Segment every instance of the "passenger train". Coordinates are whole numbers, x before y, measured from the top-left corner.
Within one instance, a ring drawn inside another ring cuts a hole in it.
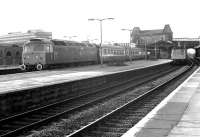
[[[186,49],[184,48],[173,48],[171,52],[171,59],[174,61],[172,62],[177,64],[182,63],[187,63],[195,60],[196,54],[196,50],[193,48]]]
[[[134,59],[141,59],[145,57],[145,53],[142,49],[138,48],[128,48],[121,46],[106,45],[102,45],[101,50],[98,45],[94,44],[86,43],[82,43],[71,41],[56,40],[44,39],[31,39],[25,43],[23,47],[22,60],[23,64],[19,67],[23,70],[27,70],[33,68],[39,70],[41,70],[50,66],[67,64],[92,63],[100,63],[100,58],[104,62],[117,62],[117,61],[121,62],[125,61],[129,59],[133,60]],[[99,51],[102,50],[102,52]]]

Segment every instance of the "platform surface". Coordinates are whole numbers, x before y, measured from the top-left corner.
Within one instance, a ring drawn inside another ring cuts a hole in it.
[[[113,73],[116,73],[120,71],[124,71],[134,69],[139,69],[145,67],[171,62],[171,60],[164,59],[161,59],[157,60],[147,60],[133,61],[132,63],[128,62],[127,61],[126,65],[121,66],[95,65],[78,67],[61,69],[57,70],[48,70],[31,72],[12,74],[4,75],[0,75],[0,95],[3,94],[11,92],[19,91],[25,89],[44,86],[47,85],[51,85],[66,82],[72,81],[89,78]]]
[[[200,68],[199,68],[188,78],[178,87],[167,97],[144,118],[132,128],[123,135],[122,137],[200,137]]]

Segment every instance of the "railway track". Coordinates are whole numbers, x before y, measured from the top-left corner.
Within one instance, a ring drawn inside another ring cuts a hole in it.
[[[36,128],[49,122],[53,120],[61,117],[64,115],[66,115],[87,107],[107,98],[111,97],[124,91],[134,87],[151,80],[171,72],[178,68],[179,67],[176,68],[172,67],[171,69],[167,69],[167,71],[162,71],[160,70],[155,76],[155,72],[150,74],[142,75],[142,77],[133,78],[123,82],[116,82],[111,85],[106,86],[102,87],[95,91],[88,94],[80,95],[78,97],[69,99],[52,104],[20,114],[0,120],[0,137],[7,137],[16,136],[23,133],[23,132],[28,131],[34,128]]]
[[[163,82],[154,88],[145,93],[130,101],[124,105],[116,109],[93,122],[74,132],[67,136],[68,137],[118,137],[123,135],[126,131],[132,127],[138,122],[160,102],[171,92],[170,90],[163,92],[167,85],[175,79],[183,74],[192,68],[192,66],[189,66],[184,69],[178,74],[174,76],[175,75],[172,76],[170,75],[168,80]]]

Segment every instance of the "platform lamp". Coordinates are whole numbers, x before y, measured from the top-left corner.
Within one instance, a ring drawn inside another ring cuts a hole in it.
[[[123,31],[129,31],[130,35],[129,46],[129,56],[130,62],[132,62],[131,53],[130,55],[131,49],[130,51],[131,47],[131,37],[132,29],[120,29]]]
[[[101,66],[103,64],[102,51],[102,22],[105,20],[112,20],[115,18],[105,18],[101,19],[95,18],[91,18],[87,20],[90,21],[99,21],[100,25],[100,60]]]

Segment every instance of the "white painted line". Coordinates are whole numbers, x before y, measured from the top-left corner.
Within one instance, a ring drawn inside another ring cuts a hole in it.
[[[167,103],[184,85],[185,84],[188,82],[191,77],[196,74],[196,72],[200,70],[200,66],[195,72],[192,72],[194,73],[190,76],[179,86],[171,93],[158,105],[150,112],[141,120],[133,127],[129,130],[123,135],[121,136],[124,137],[136,137],[136,135],[142,128],[143,127],[147,124],[147,122],[151,119],[157,114],[158,110],[159,110],[164,107]]]

